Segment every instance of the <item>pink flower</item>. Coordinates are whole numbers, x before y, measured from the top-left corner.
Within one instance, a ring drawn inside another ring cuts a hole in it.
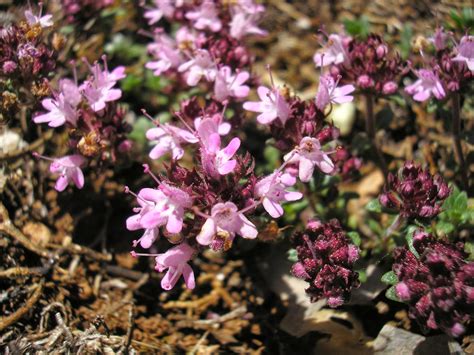
[[[201,139],[208,139],[209,136],[214,133],[217,133],[222,136],[226,135],[230,132],[231,128],[231,124],[227,122],[223,122],[223,115],[218,113],[211,116],[197,117],[194,121],[194,125]]]
[[[346,48],[345,43],[349,41],[350,37],[346,36],[342,36],[337,34],[331,34],[328,39],[325,50],[321,53],[316,53],[313,58],[316,67],[327,66],[333,64],[342,64],[340,63],[348,64],[348,54]]]
[[[211,243],[214,236],[219,233],[225,235],[231,239],[237,234],[244,238],[253,239],[257,237],[258,232],[254,224],[253,224],[245,217],[243,213],[239,212],[237,206],[231,202],[226,202],[224,203],[218,203],[212,207],[211,216],[206,221],[196,239],[202,245],[208,245]]]
[[[259,7],[254,9],[251,11],[247,11],[244,9],[235,11],[232,16],[232,19],[229,25],[230,27],[230,35],[235,38],[240,39],[247,34],[266,35],[267,33],[266,31],[258,27],[257,23],[260,17],[257,10],[261,8]]]
[[[235,75],[232,75],[232,71],[230,67],[224,65],[217,73],[215,81],[214,92],[214,96],[218,101],[222,102],[229,97],[242,98],[247,97],[250,89],[247,85],[243,85],[249,78],[250,74],[246,71],[239,72]]]
[[[91,108],[96,112],[100,111],[105,108],[107,102],[118,100],[121,97],[122,93],[120,89],[113,89],[117,82],[125,77],[125,67],[121,66],[117,67],[111,72],[108,71],[107,64],[104,56],[103,59],[105,69],[103,71],[98,63],[91,67],[92,77],[90,80],[86,80],[80,87]]]
[[[222,149],[220,148],[221,142],[219,134],[215,133],[211,133],[206,140],[202,139],[203,149],[201,150],[203,170],[210,176],[217,179],[221,175],[226,175],[234,171],[237,161],[232,158],[235,154],[240,146],[240,138],[234,137],[226,147]]]
[[[152,25],[160,21],[163,16],[167,18],[173,17],[175,9],[175,1],[169,0],[154,0],[155,7],[149,9],[144,13],[144,17],[149,20],[147,24]]]
[[[143,225],[141,224],[141,220],[143,216],[152,211],[154,207],[153,201],[149,201],[145,199],[145,196],[148,196],[147,192],[142,189],[137,196],[137,201],[140,206],[133,209],[136,214],[126,219],[126,226],[128,230],[133,231],[137,230],[144,229]],[[133,242],[133,246],[136,247],[139,243],[142,248],[146,249],[150,248],[159,235],[159,230],[157,226],[153,228],[145,228],[145,231],[141,238]],[[126,188],[127,193],[129,188]]]
[[[437,27],[434,35],[430,38],[429,37],[430,42],[432,42],[434,46],[437,51],[440,51],[446,48],[446,45],[448,40],[451,36],[450,34],[445,32],[443,27]]]
[[[50,112],[32,118],[35,123],[45,123],[48,122],[49,127],[57,127],[62,125],[67,122],[71,123],[74,126],[76,126],[78,113],[76,109],[82,99],[77,85],[72,81],[68,79],[62,79],[59,84],[60,88],[60,92],[55,99],[47,98],[42,101],[42,106]]]
[[[171,290],[176,284],[181,275],[183,276],[187,289],[193,289],[195,286],[195,277],[192,269],[188,264],[188,262],[192,257],[196,250],[186,243],[183,243],[168,250],[164,253],[160,254],[155,258],[156,264],[155,269],[160,272],[168,270],[161,282],[162,289]]]
[[[419,101],[425,101],[429,99],[432,95],[439,100],[443,99],[446,95],[445,91],[442,84],[440,80],[433,70],[421,69],[415,72],[418,78],[416,82],[406,87],[405,90],[408,94],[412,95],[414,100]]]
[[[85,162],[85,158],[80,155],[71,155],[60,158],[54,159],[50,166],[50,172],[60,174],[57,180],[55,185],[55,189],[60,192],[65,190],[68,185],[71,181],[75,184],[77,188],[81,189],[84,185],[84,176],[82,171],[80,168]]]
[[[54,22],[52,21],[52,17],[54,17],[50,14],[47,14],[43,16],[42,15],[42,6],[40,6],[40,10],[38,16],[34,15],[31,9],[25,11],[24,14],[29,25],[32,26],[39,24],[42,28],[53,26]]]
[[[456,48],[458,54],[452,59],[453,61],[464,62],[467,66],[470,71],[474,71],[474,36],[462,36],[460,43]]]
[[[187,130],[176,127],[169,124],[162,124],[158,127],[149,129],[146,133],[147,140],[156,141],[156,145],[149,153],[150,158],[154,159],[158,159],[169,151],[172,153],[172,157],[175,161],[181,159],[184,154],[184,151],[180,144],[187,142],[190,143],[197,143],[199,140],[192,133]]]
[[[255,186],[255,195],[259,197],[263,197],[263,206],[268,213],[274,218],[277,218],[283,215],[283,209],[280,204],[281,202],[288,201],[295,201],[300,199],[303,197],[302,193],[293,191],[286,190],[287,187],[292,186],[296,183],[296,178],[289,174],[284,174],[280,172],[276,172],[260,180]]]
[[[329,174],[334,173],[335,165],[326,153],[322,151],[320,143],[318,139],[310,137],[304,137],[297,148],[284,156],[284,160],[293,163],[299,162],[299,177],[302,182],[308,182],[312,176],[316,165],[324,174]]]
[[[158,60],[148,62],[145,66],[149,69],[154,70],[154,75],[158,76],[172,68],[177,68],[183,61],[179,51],[176,47],[176,44],[174,40],[168,36],[160,32],[159,31],[155,37],[155,42],[149,45],[148,48],[149,52]]]
[[[196,53],[195,57],[184,63],[179,66],[178,69],[179,72],[187,72],[187,76],[186,80],[187,84],[191,86],[195,86],[200,81],[203,76],[209,81],[211,82],[215,80],[217,70],[215,64],[212,60],[210,55],[207,50],[198,49]]]
[[[166,230],[170,233],[180,233],[182,229],[184,214],[184,210],[192,206],[192,199],[187,192],[162,182],[157,189],[147,188],[141,189],[136,199],[141,206],[134,211],[139,213],[127,219],[127,228],[131,230],[141,229],[152,229],[166,225]],[[153,234],[147,237],[154,236],[155,235]],[[144,242],[148,245],[150,242]]]
[[[345,103],[353,101],[353,96],[349,95],[351,93],[356,90],[353,85],[345,85],[337,88],[337,82],[329,75],[324,75],[320,77],[320,82],[318,92],[316,96],[316,106],[323,112],[329,103],[339,103],[337,104]]]
[[[194,11],[190,11],[186,13],[185,17],[190,20],[193,21],[193,25],[196,29],[203,30],[207,28],[214,32],[218,32],[222,28],[222,24],[218,16],[218,12],[212,0],[205,0],[198,9]]]
[[[257,117],[258,122],[262,124],[268,124],[272,122],[278,117],[284,125],[290,114],[290,109],[288,104],[278,90],[274,88],[271,90],[264,86],[260,86],[257,91],[259,97],[261,101],[255,102],[249,101],[244,103],[243,107],[245,110],[262,113]]]

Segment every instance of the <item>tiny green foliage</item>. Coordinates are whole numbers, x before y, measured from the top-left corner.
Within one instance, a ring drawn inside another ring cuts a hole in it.
[[[381,281],[386,284],[391,285],[395,285],[398,281],[398,279],[396,275],[393,271],[388,271],[388,272],[384,274],[381,278]]]

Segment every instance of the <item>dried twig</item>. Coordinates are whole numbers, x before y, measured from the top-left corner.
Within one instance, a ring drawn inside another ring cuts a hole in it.
[[[54,256],[50,252],[35,244],[28,238],[17,228],[13,224],[8,215],[7,210],[4,205],[0,201],[0,232],[3,232],[13,238],[21,244],[27,249],[34,253],[46,258],[50,258]]]
[[[13,150],[3,154],[0,154],[0,161],[10,160],[32,152],[36,150],[52,137],[53,131],[49,129],[44,135],[25,147]]]
[[[43,282],[33,286],[34,291],[31,297],[27,300],[25,304],[16,311],[10,315],[6,317],[0,317],[0,332],[11,325],[15,323],[31,310],[33,306],[37,303],[42,293],[43,287]]]

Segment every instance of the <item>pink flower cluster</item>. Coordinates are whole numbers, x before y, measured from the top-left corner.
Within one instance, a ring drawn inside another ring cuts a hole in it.
[[[420,166],[412,162],[405,162],[403,166],[399,169],[398,175],[389,174],[387,183],[384,188],[384,192],[380,195],[379,200],[383,207],[395,210],[404,218],[433,218],[441,212],[441,206],[443,202],[449,195],[451,191],[447,184],[440,175],[433,176],[427,169],[423,170]]]
[[[460,337],[465,331],[465,326],[468,322],[473,320],[474,294],[474,262],[466,260],[466,256],[463,243],[451,244],[438,239],[424,231],[420,230],[413,234],[413,247],[419,255],[416,255],[406,247],[398,248],[393,252],[394,262],[392,268],[398,278],[398,282],[395,287],[395,291],[400,300],[409,304],[409,316],[417,321],[424,329],[441,330],[454,337]]]
[[[154,176],[146,165],[145,171],[154,177],[157,188],[143,188],[135,195],[139,206],[134,210],[136,214],[127,220],[128,230],[142,230],[144,234],[133,244],[146,249],[155,248],[154,243],[161,236],[178,245],[159,255],[174,254],[180,247],[194,252],[181,253],[180,264],[185,271],[185,264],[202,249],[208,247],[214,250],[229,250],[237,236],[254,240],[258,235],[258,226],[250,217],[265,211],[272,218],[279,218],[285,213],[282,204],[302,199],[303,194],[292,189],[298,181],[309,182],[316,171],[326,174],[335,174],[338,169],[330,156],[334,152],[322,146],[337,138],[338,130],[324,122],[329,106],[354,100],[350,94],[356,89],[351,85],[339,85],[339,78],[323,75],[315,99],[307,102],[285,94],[274,85],[270,87],[260,86],[257,90],[259,101],[240,102],[249,95],[251,79],[247,69],[251,60],[241,40],[248,34],[265,34],[256,25],[264,8],[249,1],[240,1],[224,6],[219,2],[206,0],[196,5],[181,2],[155,1],[153,8],[146,7],[145,16],[151,25],[164,21],[181,23],[174,36],[167,34],[163,28],[155,28],[153,35],[154,41],[148,48],[154,59],[145,65],[157,75],[168,75],[189,86],[197,86],[214,94],[206,96],[204,105],[195,98],[184,101],[172,122],[161,123],[149,117],[157,126],[147,131],[146,136],[153,146],[148,157],[154,160],[167,156],[172,158],[164,176]],[[242,109],[258,113],[257,121],[269,127],[277,141],[276,145],[282,152],[283,164],[269,175],[256,176],[251,156],[239,154],[241,138],[230,135],[232,128],[241,122],[243,115]],[[189,279],[175,264],[176,275],[165,276],[162,286],[167,289],[182,275]],[[188,149],[194,153],[194,165],[185,168],[179,164]],[[227,108],[232,109],[233,117],[226,115]],[[157,260],[157,271],[164,269]]]
[[[367,92],[371,92],[380,95],[390,95],[395,93],[398,88],[399,75],[403,72],[402,63],[398,55],[390,55],[387,43],[379,36],[371,33],[366,39],[355,39],[343,34],[332,34],[327,36],[327,40],[322,51],[316,53],[313,58],[314,62],[317,67],[323,67],[330,66],[329,70],[332,77],[339,78],[344,82],[353,83],[361,90]]]
[[[120,89],[115,88],[117,82],[125,77],[125,67],[119,66],[109,73],[106,60],[103,56],[104,68],[98,63],[94,63],[90,68],[91,75],[79,85],[76,79],[72,80],[65,78],[59,80],[59,89],[52,98],[47,98],[42,101],[42,107],[49,112],[34,116],[33,121],[38,124],[45,123],[54,128],[65,125],[73,130],[69,144],[74,147],[81,153],[54,159],[50,168],[51,172],[60,174],[55,188],[59,191],[63,191],[72,180],[78,188],[82,188],[84,184],[84,177],[80,168],[86,164],[86,157],[92,157],[98,154],[107,147],[112,150],[104,156],[112,155],[112,160],[115,160],[115,149],[122,152],[130,149],[130,143],[125,137],[129,127],[123,120],[124,112],[114,106],[113,102],[119,99],[122,93]]]
[[[154,59],[146,64],[146,67],[153,70],[155,75],[178,73],[189,86],[195,86],[204,81],[214,92],[214,97],[217,101],[224,102],[230,98],[235,99],[245,98],[249,93],[249,87],[245,84],[250,79],[250,73],[242,69],[249,64],[249,56],[245,48],[239,41],[247,34],[264,35],[265,31],[258,28],[257,24],[264,7],[249,1],[238,2],[225,6],[218,1],[206,0],[197,5],[192,5],[181,1],[173,2],[156,0],[153,7],[146,6],[145,16],[150,25],[154,25],[164,18],[170,21],[179,22],[181,26],[173,37],[167,35],[162,27],[154,28],[154,42],[148,45],[148,50]]]
[[[353,265],[359,257],[359,248],[353,244],[342,229],[338,220],[334,219],[326,223],[314,219],[308,223],[304,232],[297,232],[292,238],[297,252],[298,260],[292,267],[293,275],[308,282],[310,286],[305,290],[313,302],[325,298],[330,307],[337,307],[348,301],[352,289],[359,286],[358,273],[353,270]]]
[[[474,36],[467,35],[463,36],[455,46],[451,48],[450,43],[455,41],[454,34],[447,32],[442,28],[438,28],[431,40],[433,44],[435,52],[431,57],[425,56],[428,67],[414,70],[417,80],[405,88],[405,92],[413,96],[414,101],[425,101],[433,97],[438,100],[442,100],[447,96],[449,92],[457,92],[464,88],[468,88],[474,75]]]

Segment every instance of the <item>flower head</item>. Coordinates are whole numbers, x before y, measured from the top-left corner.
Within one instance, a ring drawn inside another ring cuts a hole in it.
[[[150,151],[149,155],[151,159],[158,159],[168,152],[172,152],[172,157],[175,161],[181,159],[184,154],[184,150],[181,146],[182,143],[197,143],[199,140],[194,134],[185,129],[182,129],[166,123],[157,127],[149,129],[146,133],[146,137],[151,141],[155,142],[154,148]]]
[[[277,118],[279,118],[284,125],[290,114],[289,106],[285,99],[276,88],[270,89],[261,85],[257,90],[258,95],[261,101],[256,102],[250,101],[244,103],[243,108],[246,110],[256,112],[260,112],[260,114],[257,118],[258,122],[262,124],[269,124]]]
[[[223,203],[218,203],[211,208],[211,215],[204,224],[200,232],[196,238],[199,244],[204,245],[209,245],[217,235],[231,240],[235,237],[236,233],[244,238],[253,239],[257,237],[258,232],[254,224],[247,219],[243,213],[239,212],[237,206],[231,202],[227,202]]]
[[[58,178],[55,185],[55,189],[60,192],[64,191],[70,182],[73,182],[77,188],[81,189],[84,185],[84,176],[81,168],[85,163],[85,158],[80,155],[70,155],[59,158],[54,158],[54,159],[44,156],[37,153],[33,153],[34,157],[40,158],[51,161],[50,168],[50,172],[55,174],[59,174]]]
[[[424,329],[442,330],[450,336],[457,337],[465,333],[465,324],[472,319],[472,308],[474,304],[474,262],[467,261],[463,243],[452,244],[438,239],[420,229],[413,234],[413,247],[419,255],[415,255],[407,246],[395,249],[393,253],[394,261],[392,268],[399,281],[395,286],[395,293],[401,300],[409,304],[409,317],[416,320]]]
[[[428,169],[424,170],[420,166],[410,162],[405,162],[404,166],[400,169],[398,175],[389,174],[387,183],[384,188],[384,192],[380,195],[379,200],[382,205],[387,208],[397,210],[404,218],[432,218],[441,212],[441,205],[450,193],[450,189],[440,175],[431,175]]]
[[[188,85],[192,86],[196,86],[202,77],[211,82],[215,80],[216,74],[217,73],[216,66],[210,55],[208,51],[203,49],[198,49],[194,57],[188,61],[182,64],[178,68],[178,72],[186,72],[186,81]]]
[[[260,13],[264,9],[260,6],[256,5],[250,9],[241,7],[235,8],[232,14],[232,19],[229,24],[230,28],[230,35],[235,38],[239,39],[243,37],[248,34],[265,35],[268,33],[257,26],[258,21],[260,17]]]
[[[209,0],[204,0],[200,7],[192,11],[187,12],[185,16],[189,20],[193,21],[193,25],[195,28],[200,30],[209,29],[214,32],[220,31],[222,27],[222,24],[218,16],[218,12],[215,5],[213,1]]]
[[[359,286],[358,273],[353,270],[353,265],[359,257],[359,249],[350,240],[342,229],[338,220],[334,219],[326,223],[314,220],[309,222],[304,233],[296,233],[292,238],[297,252],[298,262],[293,265],[292,270],[293,275],[308,282],[310,286],[305,290],[313,302],[326,298],[330,307],[338,307],[348,300],[352,289]]]
[[[247,97],[249,93],[250,88],[246,85],[243,84],[248,80],[250,76],[247,71],[243,71],[236,73],[234,76],[230,67],[224,66],[218,71],[215,79],[214,92],[214,96],[217,100],[221,102],[225,101],[228,97],[241,98]]]
[[[168,290],[172,289],[176,284],[180,277],[183,276],[187,289],[193,289],[195,286],[195,277],[192,269],[188,264],[188,262],[192,257],[196,250],[186,243],[182,243],[177,246],[171,248],[164,253],[160,254],[155,258],[156,264],[155,269],[160,272],[167,271],[161,282],[162,289]]]
[[[92,74],[91,78],[83,83],[80,88],[92,109],[96,112],[103,110],[106,106],[106,102],[117,101],[121,96],[123,92],[119,89],[115,89],[113,88],[116,84],[118,80],[125,78],[125,67],[121,66],[117,67],[111,72],[108,71],[107,65],[105,57],[103,57],[104,65],[104,71],[98,63],[95,63],[90,69]]]
[[[457,54],[452,60],[454,61],[461,62],[467,65],[467,66],[470,71],[474,71],[474,36],[468,35],[462,37],[460,43],[456,48]]]
[[[303,197],[302,193],[294,191],[287,190],[288,187],[293,186],[296,182],[296,178],[289,174],[279,172],[275,172],[272,174],[265,177],[256,183],[255,188],[255,195],[258,197],[263,198],[262,203],[264,208],[273,218],[277,218],[283,216],[283,209],[281,205],[282,202],[299,200]]]
[[[73,82],[67,79],[62,79],[60,82],[60,91],[55,99],[47,98],[42,101],[42,106],[50,112],[33,117],[33,121],[36,123],[47,123],[51,127],[57,127],[62,125],[67,122],[75,126],[76,126],[78,116],[77,107],[81,100],[81,96],[77,87]]]
[[[32,10],[30,9],[26,10],[25,13],[24,13],[28,24],[31,26],[38,25],[43,28],[49,27],[53,26],[54,22],[52,21],[52,17],[54,17],[50,14],[47,14],[43,16],[42,15],[42,6],[40,6],[40,10],[38,15],[33,14]]]
[[[221,140],[218,133],[212,133],[207,138],[201,140],[202,144],[201,154],[203,169],[208,175],[214,178],[219,178],[219,175],[226,175],[234,171],[237,161],[232,158],[235,154],[240,146],[240,139],[236,137],[233,138],[226,147],[221,149]]]
[[[183,60],[178,49],[174,40],[160,31],[155,34],[155,41],[148,46],[148,51],[157,59],[149,62],[145,66],[149,69],[154,70],[154,75],[158,76],[170,69],[179,67]]]
[[[323,51],[320,54],[319,52],[314,55],[313,60],[317,68],[318,67],[323,66],[327,66],[333,64],[347,64],[348,60],[347,43],[350,39],[350,37],[336,34],[331,34],[328,38],[327,44]]]
[[[171,18],[174,14],[176,1],[168,0],[154,0],[154,7],[150,8],[145,11],[144,16],[148,21],[148,25],[152,25],[160,21],[162,17]]]
[[[170,233],[175,234],[181,232],[185,209],[191,207],[192,203],[192,199],[187,192],[178,188],[162,182],[157,189],[147,188],[141,189],[137,196],[137,201],[140,206],[134,210],[137,214],[127,219],[127,229],[132,230],[142,229],[151,230],[166,225],[166,230]],[[146,244],[144,247],[149,247],[154,240],[152,237],[156,239],[157,233],[149,230],[144,241],[140,241]]]
[[[340,104],[349,102],[353,101],[353,96],[349,95],[356,89],[353,85],[344,85],[340,87],[337,86],[337,83],[332,76],[328,75],[324,75],[320,77],[320,81],[317,95],[316,96],[316,105],[320,111],[324,111],[327,105],[331,103],[336,103]]]
[[[299,163],[299,177],[302,182],[308,182],[312,177],[315,167],[318,167],[324,174],[330,174],[334,172],[335,166],[334,164],[327,154],[322,150],[320,142],[317,138],[308,137],[304,137],[297,148],[284,156],[284,160],[290,163]]]
[[[414,83],[406,87],[405,90],[408,94],[412,95],[414,100],[419,101],[425,101],[429,99],[433,95],[436,99],[440,100],[444,98],[446,94],[440,79],[437,75],[433,70],[423,69],[419,69],[416,73],[418,80]]]

